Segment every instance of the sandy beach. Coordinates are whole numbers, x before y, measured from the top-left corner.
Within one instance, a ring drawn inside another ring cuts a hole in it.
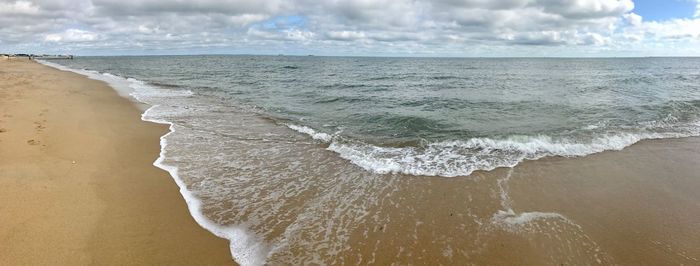
[[[222,265],[233,264],[226,240],[218,238],[199,226],[190,215],[177,186],[168,173],[151,165],[159,154],[159,137],[167,132],[167,126],[140,121],[141,112],[134,103],[120,96],[106,84],[73,73],[60,71],[25,59],[1,59],[0,64],[0,203],[0,265],[84,265],[88,264],[111,265]]]
[[[29,265],[486,265],[700,265],[700,0],[651,1],[635,0],[519,1],[433,0],[234,0],[140,0],[0,0],[0,266]]]
[[[174,89],[155,111],[181,114],[168,138],[164,164],[178,167],[178,176],[202,200],[202,215],[230,229],[246,221],[252,242],[232,241],[244,248],[258,248],[243,264],[317,264],[525,265],[697,265],[700,261],[700,163],[700,137],[646,139],[619,150],[608,150],[584,156],[550,156],[488,171],[478,170],[467,176],[446,177],[372,173],[338,156],[324,144],[256,113],[223,108],[211,110],[210,98],[184,97],[178,100]],[[166,172],[151,165],[160,151],[158,138],[167,132],[166,126],[140,121],[142,110],[104,83],[24,60],[0,60],[0,207],[0,265],[49,264],[187,264],[208,265],[233,264],[227,242],[202,229],[190,215],[174,181]]]

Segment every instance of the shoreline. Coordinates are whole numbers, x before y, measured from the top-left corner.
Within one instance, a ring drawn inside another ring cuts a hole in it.
[[[696,247],[699,197],[693,192],[700,188],[699,169],[694,159],[699,158],[700,137],[643,139],[619,150],[607,150],[583,156],[548,156],[535,160],[525,160],[512,167],[500,167],[489,171],[477,170],[470,175],[447,178],[398,174],[376,174],[350,162],[318,142],[308,143],[309,137],[317,140],[317,135],[272,123],[258,116],[232,111],[226,118],[248,125],[240,128],[225,128],[232,134],[270,134],[277,137],[268,142],[242,141],[223,142],[222,149],[201,144],[220,140],[206,134],[196,135],[202,141],[192,141],[188,128],[207,127],[217,123],[191,125],[169,124],[170,116],[158,116],[163,108],[187,106],[195,110],[206,102],[171,102],[143,96],[141,80],[117,78],[127,86],[115,87],[109,73],[95,74],[133,106],[140,107],[142,121],[149,121],[159,128],[160,156],[153,165],[166,171],[180,188],[180,201],[187,201],[190,214],[199,225],[213,234],[230,240],[230,251],[236,261],[244,265],[266,262],[302,264],[309,255],[334,255],[320,258],[326,262],[360,263],[369,260],[376,263],[477,264],[638,264],[651,261],[655,264],[681,264],[698,262],[700,251]],[[196,197],[201,174],[197,169],[206,169],[211,187],[229,190],[218,197]],[[213,150],[228,157],[197,163],[197,158]],[[291,183],[290,195],[267,194]],[[254,221],[242,226],[221,226],[209,220],[235,225],[242,221]],[[253,166],[248,168],[228,168],[221,162]],[[92,79],[92,71],[67,70]],[[249,177],[232,183],[226,181],[238,176]],[[325,245],[326,254],[313,245]],[[271,168],[278,178],[268,179]],[[155,146],[151,137],[148,147]],[[194,252],[193,259],[203,254]],[[309,236],[323,236],[313,240]]]
[[[141,112],[135,102],[122,97],[110,86],[101,81],[92,80],[79,74],[62,71],[27,60],[10,59],[0,61],[0,75],[6,76],[0,82],[3,89],[0,93],[3,114],[0,120],[0,198],[9,205],[0,208],[0,234],[6,247],[0,258],[2,264],[42,264],[59,262],[73,264],[186,264],[201,263],[219,265],[234,264],[225,239],[218,238],[198,225],[183,204],[183,198],[169,173],[153,166],[153,162],[160,152],[160,137],[168,132],[167,126],[139,120]]]
[[[133,103],[141,112],[141,121],[167,126],[167,132],[159,137],[160,150],[158,158],[153,162],[154,166],[167,172],[179,188],[179,192],[186,203],[190,214],[197,224],[212,234],[229,241],[229,245],[231,257],[237,264],[248,265],[258,265],[264,262],[259,260],[265,257],[260,254],[265,249],[264,244],[244,228],[233,225],[220,225],[208,218],[202,211],[202,202],[194,193],[188,190],[187,186],[178,174],[178,166],[166,164],[166,156],[167,138],[176,131],[173,122],[153,117],[148,113],[158,108],[160,104],[149,100],[141,93],[143,89],[149,90],[154,89],[142,81],[118,76],[108,73],[102,73],[90,70],[78,70],[51,62],[36,60],[41,64],[59,70],[77,74],[92,80],[104,82],[121,97]]]

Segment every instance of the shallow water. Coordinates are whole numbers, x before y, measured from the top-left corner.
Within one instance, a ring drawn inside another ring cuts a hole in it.
[[[91,75],[131,89],[133,97],[154,107],[145,112],[143,119],[171,123],[172,133],[164,137],[160,166],[168,168],[186,190],[192,212],[206,228],[232,240],[232,253],[240,264],[278,263],[361,264],[369,263],[506,263],[516,261],[538,263],[609,264],[612,257],[575,221],[562,214],[545,210],[517,212],[508,193],[512,171],[501,167],[549,156],[582,156],[609,150],[619,150],[641,140],[700,135],[700,59],[668,58],[621,59],[458,59],[350,58],[247,56],[159,56],[155,57],[100,57],[55,61],[74,69],[92,70]]]
[[[190,90],[196,98],[206,98],[213,107],[240,108],[254,111],[278,125],[286,125],[330,144],[329,149],[364,169],[378,173],[401,173],[414,175],[451,176],[467,175],[474,171],[515,165],[523,160],[552,156],[580,156],[607,150],[618,150],[642,139],[699,135],[700,94],[697,85],[700,80],[700,58],[581,59],[476,59],[398,58],[288,57],[262,56],[155,56],[150,57],[93,57],[61,62],[71,67],[90,69],[145,81],[166,91]],[[187,98],[178,104],[186,106],[191,99]]]

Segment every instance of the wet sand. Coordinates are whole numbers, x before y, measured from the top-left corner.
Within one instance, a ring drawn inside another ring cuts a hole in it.
[[[651,265],[700,264],[700,137],[643,141],[619,151],[610,151],[579,158],[556,157],[524,162],[515,167],[476,172],[470,176],[453,178],[372,174],[338,156],[325,145],[252,113],[228,111],[180,125],[168,141],[169,151],[165,163],[177,166],[186,185],[200,192],[205,216],[223,225],[244,225],[264,245],[262,257],[270,264],[318,264],[513,265]],[[181,261],[214,264],[224,261],[215,261],[228,245],[198,228],[190,218],[174,183],[167,174],[150,166],[158,151],[157,137],[167,130],[159,125],[133,122],[140,112],[108,88],[94,92],[86,89],[105,84],[33,64],[0,69],[6,76],[25,68],[44,84],[31,91],[18,89],[35,81],[5,77],[0,98],[0,111],[11,116],[0,117],[0,163],[0,200],[16,204],[0,206],[0,244],[23,243],[0,255],[1,262],[44,263],[52,256],[25,256],[38,249],[75,263],[118,262],[151,263]],[[216,129],[222,119],[236,126],[219,129],[230,138],[224,140]],[[80,172],[84,175],[75,182],[60,178]],[[210,156],[214,150],[220,157],[210,160],[193,160]],[[170,261],[155,259],[155,255],[174,258]],[[127,166],[140,163],[145,167],[139,170]],[[150,216],[133,219],[133,213]],[[55,88],[63,82],[70,88]],[[151,171],[145,175],[130,171]],[[72,234],[50,234],[64,231]]]
[[[95,81],[73,73],[60,71],[23,59],[4,59],[0,60],[0,203],[0,265],[84,265],[88,264],[111,265],[226,265],[233,264],[226,240],[218,238],[199,226],[190,215],[177,186],[168,173],[151,165],[159,154],[159,137],[167,132],[166,126],[140,121],[141,112],[134,103],[121,97],[103,82]]]
[[[195,120],[180,120],[176,132],[169,136],[167,164],[176,165],[184,182],[201,194],[204,215],[220,224],[234,226],[243,224],[262,244],[260,259],[272,265],[287,264],[464,265],[695,265],[700,257],[700,192],[700,138],[667,139],[643,141],[620,151],[610,151],[577,158],[554,157],[524,162],[515,167],[476,172],[470,176],[449,178],[370,173],[326,149],[328,145],[250,112],[229,111]],[[227,119],[226,123],[237,125],[218,129],[219,119]],[[200,161],[213,153],[218,155],[215,159]]]
[[[596,241],[613,262],[626,265],[700,265],[700,183],[700,138],[695,138],[674,139],[642,141],[621,151],[603,153],[575,159],[553,158],[528,163],[516,168],[510,180],[510,194],[514,203],[514,208],[522,211],[535,210],[553,211],[562,214],[579,225],[586,234]]]
[[[370,173],[327,150],[327,145],[252,113],[233,112],[223,115],[231,122],[245,126],[225,128],[228,140],[216,132],[202,131],[194,132],[193,128],[211,128],[220,123],[191,125],[184,122],[167,141],[173,147],[166,162],[180,167],[179,174],[187,183],[203,192],[204,215],[221,224],[234,225],[244,223],[266,247],[261,255],[270,264],[296,264],[457,265],[695,265],[700,257],[700,189],[700,138],[667,139],[643,141],[620,151],[611,151],[575,158],[554,157],[524,162],[515,167],[476,172],[470,176],[449,178]],[[223,157],[212,160],[185,160],[194,156],[205,157],[213,151]]]
[[[363,259],[385,264],[392,262],[426,264],[525,265],[612,265],[700,265],[700,150],[700,137],[643,141],[620,151],[610,151],[579,158],[565,158],[557,157],[525,162],[511,169],[503,168],[488,172],[477,172],[468,177],[446,178],[401,176],[396,193],[384,197],[388,203],[372,211],[380,217],[374,225],[369,225],[369,234],[358,229],[352,239],[354,250]],[[353,254],[348,260],[355,262],[361,260]]]

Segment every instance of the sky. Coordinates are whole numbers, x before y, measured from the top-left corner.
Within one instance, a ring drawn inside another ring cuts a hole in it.
[[[79,55],[214,54],[259,54],[381,56],[434,56],[489,57],[547,56],[562,57],[700,56],[700,0],[178,0],[0,0],[0,53],[72,54]]]

